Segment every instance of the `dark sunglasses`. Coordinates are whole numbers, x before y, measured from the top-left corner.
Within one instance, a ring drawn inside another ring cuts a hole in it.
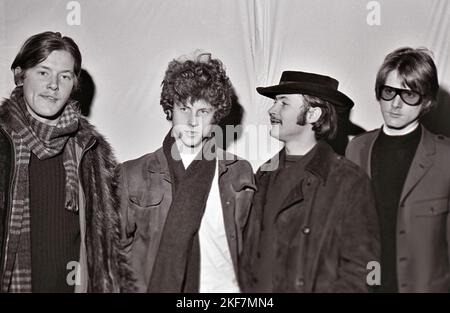
[[[389,101],[393,99],[398,95],[400,95],[400,98],[407,104],[412,106],[416,106],[420,104],[422,101],[422,96],[421,94],[417,92],[412,90],[395,88],[390,86],[383,85],[381,88],[380,96],[382,100]]]

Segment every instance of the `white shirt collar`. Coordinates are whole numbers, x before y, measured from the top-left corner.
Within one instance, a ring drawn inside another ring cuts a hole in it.
[[[395,129],[387,127],[389,126],[383,125],[382,129],[385,134],[389,136],[401,136],[406,135],[412,132],[419,126],[419,123],[416,119],[416,121],[412,123],[404,128],[400,129]]]

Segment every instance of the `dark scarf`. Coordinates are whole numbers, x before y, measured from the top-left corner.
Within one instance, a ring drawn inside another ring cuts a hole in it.
[[[200,249],[198,233],[215,172],[216,166],[216,159],[210,160],[204,158],[204,152],[214,144],[212,140],[207,141],[203,148],[201,160],[198,155],[185,171],[174,140],[170,132],[163,141],[163,150],[168,163],[173,183],[173,200],[164,227],[158,252],[152,272],[148,292],[199,292],[200,264]]]
[[[40,160],[50,158],[62,152],[66,178],[66,195],[65,208],[72,211],[78,211],[78,181],[75,151],[75,143],[72,136],[78,129],[78,120],[79,114],[73,102],[66,105],[56,126],[50,126],[33,118],[28,111],[23,96],[23,87],[17,87],[13,92],[10,99],[3,104],[11,112],[12,120],[11,125],[7,125],[13,141],[16,159],[15,178],[12,199],[12,206],[8,248],[6,252],[6,260],[4,278],[2,282],[2,289],[11,292],[31,292],[31,251],[29,187],[29,173],[28,169],[31,153],[35,154]]]

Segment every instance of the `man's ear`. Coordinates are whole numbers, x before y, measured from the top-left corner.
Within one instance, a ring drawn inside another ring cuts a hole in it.
[[[173,111],[169,109],[167,109],[164,111],[166,115],[166,120],[171,121],[172,121],[173,115]]]
[[[23,84],[23,72],[21,68],[22,67],[17,67],[13,69],[15,84],[18,86],[22,86]]]
[[[432,104],[432,100],[428,100],[427,102],[422,105],[422,107],[421,111],[424,113],[428,112],[431,108]]]
[[[322,114],[322,109],[319,107],[310,107],[307,112],[306,117],[306,121],[308,124],[312,124],[318,121]]]

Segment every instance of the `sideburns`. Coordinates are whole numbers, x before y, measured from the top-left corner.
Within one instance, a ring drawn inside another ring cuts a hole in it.
[[[307,114],[310,107],[309,105],[304,105],[299,114],[297,118],[297,124],[301,126],[305,126],[306,124]]]

